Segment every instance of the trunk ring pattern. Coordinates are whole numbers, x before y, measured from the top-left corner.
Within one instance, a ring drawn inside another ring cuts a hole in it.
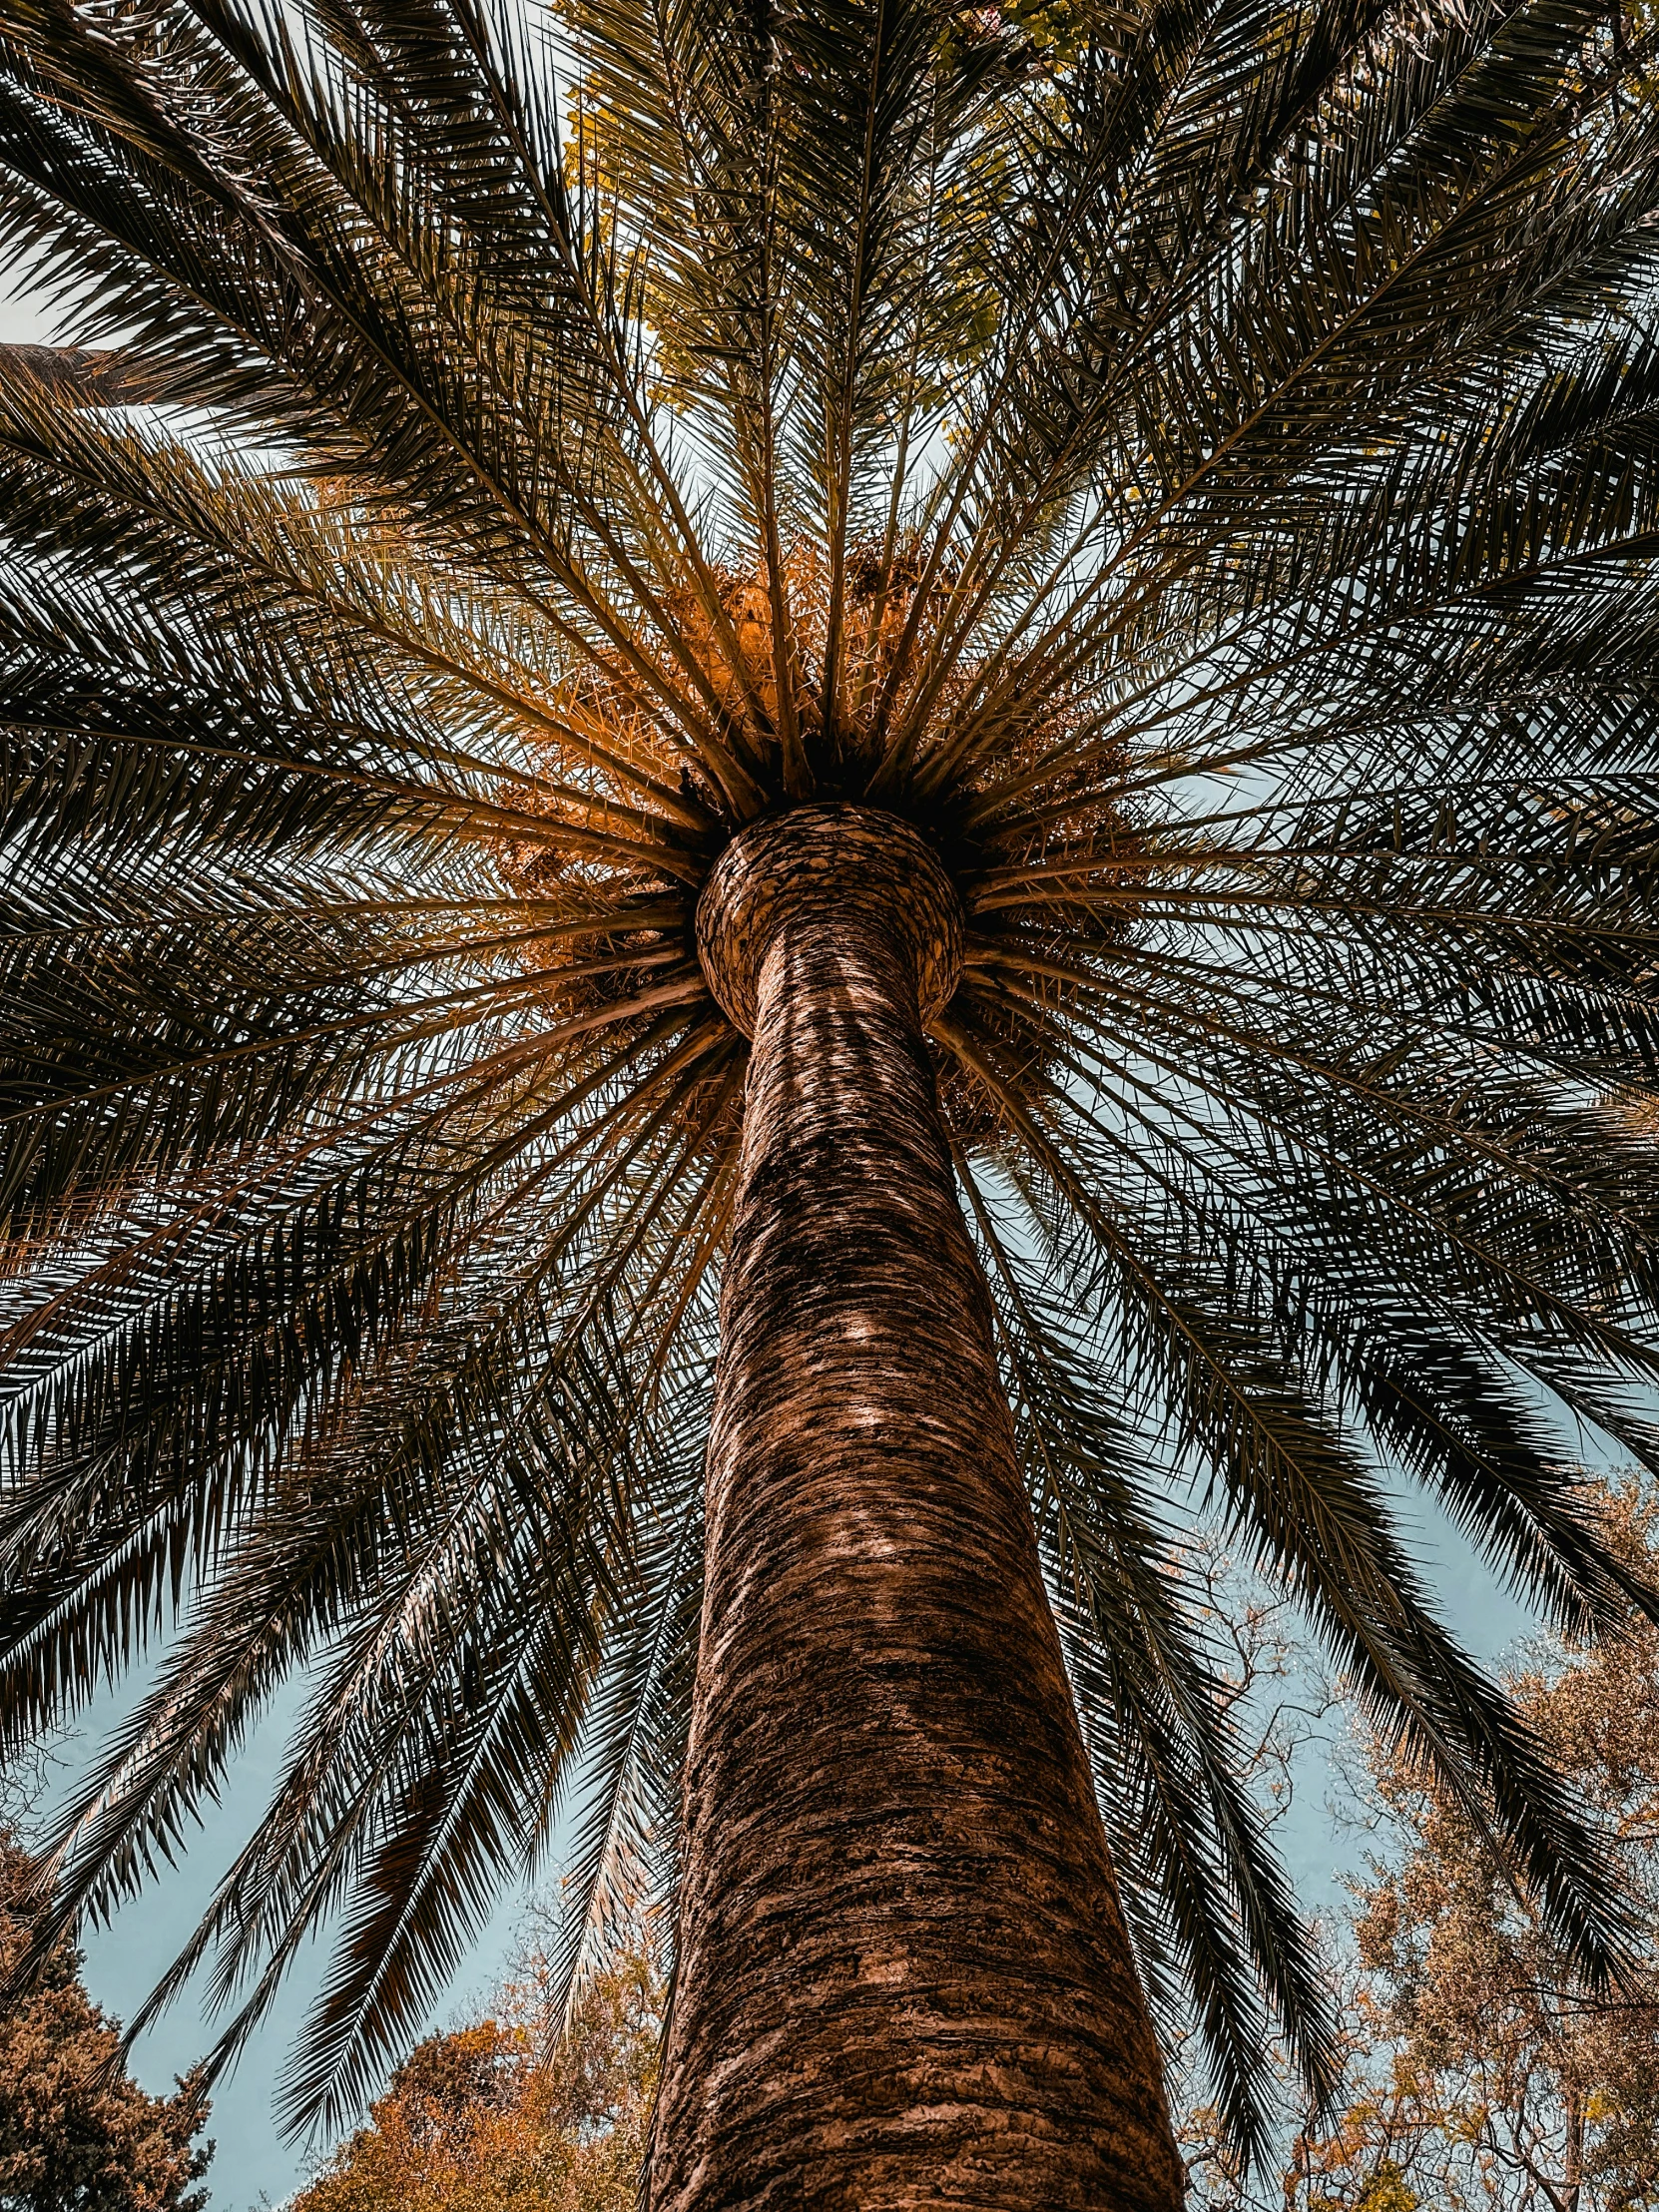
[[[914,828],[882,811],[850,803],[799,808],[745,827],[721,852],[700,895],[696,919],[697,948],[706,979],[721,1009],[746,1036],[754,1036],[760,969],[780,929],[795,913],[831,908],[875,916],[910,960],[923,1027],[944,1009],[960,978],[964,927],[959,898],[932,850]]]

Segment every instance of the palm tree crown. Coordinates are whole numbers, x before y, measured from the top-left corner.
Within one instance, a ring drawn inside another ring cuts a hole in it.
[[[1217,1716],[1212,1654],[1168,1561],[1190,1486],[1295,1594],[1376,1719],[1463,1796],[1593,1971],[1620,1939],[1602,1859],[1528,1737],[1425,1598],[1387,1492],[1421,1484],[1540,1610],[1588,1634],[1641,1598],[1586,1516],[1558,1439],[1563,1408],[1655,1466],[1654,846],[1659,370],[1652,306],[1659,107],[1618,97],[1642,58],[1594,0],[563,0],[553,26],[480,0],[4,0],[0,218],[122,356],[0,360],[5,1285],[0,1727],[15,1746],[151,1649],[158,1672],[63,1823],[59,1915],[108,1910],[169,1854],[284,1681],[305,1687],[278,1788],[162,1995],[208,1957],[235,2043],[315,1927],[338,1929],[336,1959],[288,2084],[295,2110],[344,2111],[409,2034],[498,1889],[578,1798],[576,1966],[643,1866],[669,1878],[702,1584],[701,1474],[749,1045],[698,958],[698,896],[736,832],[796,810],[875,810],[918,833],[961,905],[960,977],[927,1037],[1074,1691],[1153,2006],[1196,2007],[1234,2128],[1259,2133],[1266,2003],[1320,2076],[1326,2032],[1293,1909]]]

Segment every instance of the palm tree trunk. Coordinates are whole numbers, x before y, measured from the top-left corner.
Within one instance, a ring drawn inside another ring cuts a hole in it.
[[[827,2205],[889,2212],[923,2204],[1037,2212],[1178,2206],[1182,2183],[1148,2023],[1048,1603],[993,1355],[989,1302],[955,1196],[918,1009],[916,965],[905,913],[926,848],[892,823],[885,876],[864,852],[814,876],[758,947],[741,1196],[724,1293],[722,1350],[708,1475],[708,1570],[687,1779],[679,1958],[648,2184],[651,2212]]]

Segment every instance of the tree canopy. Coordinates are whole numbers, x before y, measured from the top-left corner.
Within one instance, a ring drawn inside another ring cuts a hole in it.
[[[1617,1867],[1639,1937],[1633,1969],[1615,1992],[1588,1986],[1530,1900],[1512,1886],[1489,1838],[1421,1763],[1375,1735],[1359,1745],[1349,1819],[1369,1814],[1369,1862],[1352,1881],[1352,1909],[1328,1955],[1346,2049],[1343,2092],[1330,2113],[1309,2115],[1271,2183],[1245,2181],[1217,2141],[1213,2114],[1193,2113],[1188,2130],[1198,2198],[1214,2208],[1272,2204],[1303,2212],[1644,2212],[1659,2201],[1659,1631],[1639,1622],[1625,1635],[1589,1649],[1568,1639],[1542,1639],[1513,1656],[1502,1672],[1519,1711],[1616,1838]],[[1653,1495],[1629,1484],[1598,1486],[1607,1535],[1634,1565],[1652,1557],[1659,1520]]]
[[[548,1960],[532,1951],[494,2015],[425,2040],[397,2067],[364,2126],[342,2143],[293,2201],[291,2212],[636,2212],[643,2145],[650,2115],[664,1989],[651,1944],[636,1936],[595,1980],[568,2026],[550,1996]]]
[[[181,2082],[174,2097],[152,2097],[130,2078],[122,2064],[120,2028],[92,2001],[80,1978],[80,1953],[62,1939],[53,1946],[37,1985],[27,1997],[0,2008],[0,2212],[201,2212],[209,2195],[192,2187],[207,2171],[214,2145],[198,2143],[210,2109],[192,2082]],[[40,1911],[37,1864],[0,1829],[0,1975],[9,1974],[29,1942]]]

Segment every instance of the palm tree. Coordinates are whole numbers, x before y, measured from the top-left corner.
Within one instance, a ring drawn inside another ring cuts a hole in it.
[[[287,1684],[301,1714],[276,1792],[155,2003],[204,1966],[234,2051],[312,1933],[333,1931],[333,1963],[286,2083],[292,2113],[340,2118],[406,2041],[506,1879],[574,1814],[573,1986],[643,1884],[673,1889],[678,1952],[648,2188],[655,2212],[767,2206],[1172,2207],[1180,2191],[1153,2023],[1196,2015],[1235,2141],[1261,2146],[1273,2022],[1318,2087],[1332,2047],[1313,1965],[1215,1696],[1217,1659],[1171,1546],[1198,1508],[1294,1595],[1376,1725],[1467,1807],[1591,1980],[1617,1971],[1623,1937],[1605,1857],[1537,1747],[1426,1597],[1395,1498],[1425,1492],[1544,1616],[1589,1636],[1656,1602],[1603,1540],[1571,1471],[1574,1422],[1659,1469],[1655,1163],[1659,108],[1625,96],[1647,48],[1588,0],[1113,0],[562,1],[552,23],[492,0],[4,0],[0,226],[79,305],[82,350],[0,359],[5,1283],[0,1731],[21,1745],[147,1657],[154,1672],[62,1821],[42,1941],[140,1888]]]

